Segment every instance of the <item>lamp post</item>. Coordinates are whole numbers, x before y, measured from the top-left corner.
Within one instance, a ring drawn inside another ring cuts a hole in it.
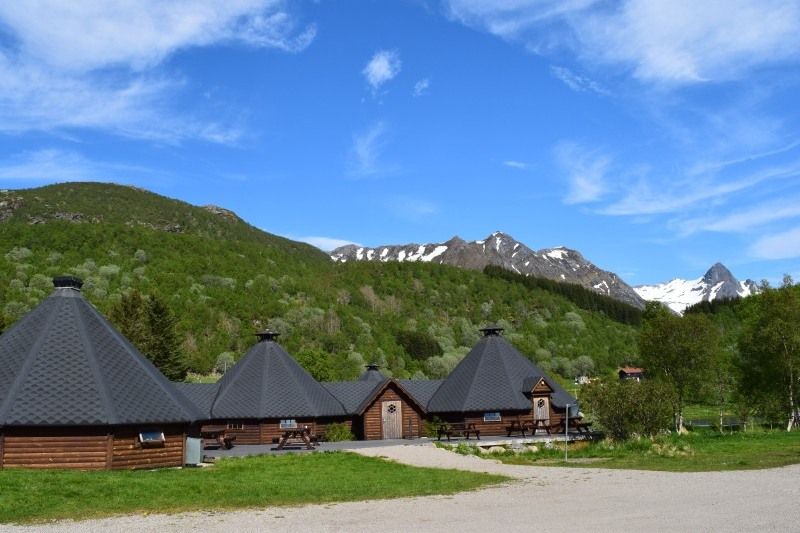
[[[569,413],[569,409],[573,404],[566,404],[565,407],[565,464],[568,460],[568,435]]]

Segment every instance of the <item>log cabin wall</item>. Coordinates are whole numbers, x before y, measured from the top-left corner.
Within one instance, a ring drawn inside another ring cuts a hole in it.
[[[402,433],[402,438],[416,438],[423,435],[423,415],[409,397],[392,382],[381,392],[363,413],[363,439],[368,440],[379,440],[383,438],[382,401],[401,401]]]
[[[143,428],[124,427],[119,428],[114,432],[111,468],[116,469],[134,469],[145,468],[178,467],[183,465],[184,459],[185,433],[185,426],[153,427],[164,432],[165,442],[163,447],[143,448],[138,440],[139,431]]]
[[[481,437],[486,436],[507,436],[506,426],[508,426],[511,420],[519,416],[531,416],[531,411],[501,411],[501,420],[498,422],[488,422],[484,421],[484,413],[449,413],[441,415],[437,415],[440,420],[452,423],[460,423],[475,424],[476,429],[480,431]]]
[[[3,442],[0,463],[1,467],[52,468],[61,468],[95,470],[107,468],[108,446],[108,437],[106,429],[76,428],[32,428],[6,428],[1,438]]]
[[[227,428],[226,433],[237,437],[233,444],[248,445],[261,444],[261,426],[258,420],[250,419],[231,419],[229,420],[214,421],[211,425],[224,424]]]

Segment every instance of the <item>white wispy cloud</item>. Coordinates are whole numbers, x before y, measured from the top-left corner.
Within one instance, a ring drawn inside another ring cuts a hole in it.
[[[126,181],[126,178],[150,173],[149,169],[128,165],[92,160],[75,151],[56,149],[43,149],[15,154],[5,159],[0,165],[0,181],[58,182],[63,181],[112,181],[117,182]]]
[[[48,131],[75,128],[98,129],[125,136],[171,142],[194,138],[223,143],[235,142],[241,134],[240,127],[174,110],[174,97],[185,85],[185,81],[161,68],[164,61],[179,51],[195,47],[237,42],[247,46],[276,48],[290,52],[301,51],[313,41],[316,30],[313,24],[299,29],[284,2],[272,0],[238,0],[222,3],[211,0],[192,2],[172,2],[120,0],[105,2],[59,2],[55,0],[42,0],[27,3],[0,2],[0,25],[7,37],[0,49],[0,131],[7,133],[41,130]]]
[[[394,197],[389,200],[388,205],[389,209],[398,217],[409,221],[416,222],[439,213],[440,209],[438,205],[428,200],[417,197],[404,195]]]
[[[310,244],[326,252],[329,252],[339,247],[347,245],[353,245],[362,246],[358,243],[350,240],[319,236],[304,236],[302,237],[288,237],[288,238]]]
[[[551,71],[552,75],[561,81],[571,89],[577,92],[591,92],[602,95],[608,94],[608,91],[597,82],[587,77],[579,75],[565,67],[555,66],[551,66]]]
[[[710,177],[673,180],[669,186],[660,180],[655,181],[641,180],[637,183],[627,187],[628,192],[621,198],[600,211],[609,215],[646,215],[678,212],[701,203],[711,202],[719,204],[732,194],[740,193],[768,181],[793,178],[800,175],[800,160],[791,163],[764,168],[736,178],[728,177],[720,180]]]
[[[626,65],[640,80],[681,84],[717,80],[737,79],[754,68],[786,61],[796,62],[800,47],[800,4],[792,0],[710,0],[699,2],[691,0],[627,0],[615,9],[590,13],[574,22],[584,53],[594,60]]]
[[[376,92],[386,83],[398,75],[402,67],[402,63],[399,54],[398,50],[378,50],[371,58],[363,69],[362,73],[373,91]]]
[[[688,236],[699,232],[746,233],[775,222],[800,218],[800,197],[782,200],[765,202],[726,214],[691,218],[672,221],[671,226],[677,229],[682,236]]]
[[[529,168],[529,164],[521,161],[515,160],[507,160],[503,161],[503,165],[512,168],[522,170]]]
[[[388,171],[386,165],[380,160],[387,144],[387,127],[384,122],[378,121],[364,131],[357,133],[353,135],[348,168],[348,173],[353,176],[360,177],[372,176]]]
[[[690,0],[624,0],[619,2],[538,0],[448,0],[445,5],[451,18],[511,41],[518,41],[540,54],[556,48],[574,50],[581,59],[595,63],[612,63],[629,69],[641,81],[682,84],[716,80],[736,79],[761,66],[789,61],[797,62],[800,51],[800,5],[793,0],[709,0],[701,2]]]
[[[426,94],[430,86],[430,81],[427,77],[416,82],[413,88],[412,92],[413,96],[418,97]]]
[[[601,199],[607,191],[606,175],[612,160],[610,156],[595,149],[589,149],[578,143],[565,141],[558,144],[554,151],[556,162],[563,172],[568,183],[568,191],[564,199],[565,204],[578,204],[595,202]]]
[[[750,249],[750,254],[754,257],[761,259],[773,260],[800,257],[800,227],[797,227],[778,233],[767,235],[760,238],[756,241]]]

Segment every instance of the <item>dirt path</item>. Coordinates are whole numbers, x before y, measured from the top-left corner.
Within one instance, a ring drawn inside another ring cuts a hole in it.
[[[63,522],[34,528],[0,527],[0,531],[158,531],[265,531],[270,530],[328,532],[334,531],[363,532],[453,531],[486,533],[503,529],[526,531],[537,529],[575,531],[800,531],[800,465],[771,470],[701,473],[668,473],[616,470],[511,466],[474,457],[461,456],[430,446],[391,446],[357,451],[365,455],[381,456],[409,464],[505,474],[516,479],[496,487],[449,496],[399,499],[245,511],[123,517],[82,522]]]

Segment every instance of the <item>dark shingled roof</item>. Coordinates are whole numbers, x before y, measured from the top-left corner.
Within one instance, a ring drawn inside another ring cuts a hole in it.
[[[381,382],[387,379],[379,370],[379,366],[371,364],[366,366],[366,370],[358,379],[358,381],[364,381]]]
[[[212,406],[218,390],[218,383],[180,383],[173,383],[179,391],[202,412],[205,418],[209,418]]]
[[[364,380],[345,382],[327,382],[322,384],[344,407],[348,415],[358,415],[363,411],[364,405],[378,388],[382,388],[388,380],[385,379],[381,381]]]
[[[212,418],[287,418],[341,416],[346,414],[344,407],[332,394],[309,374],[275,341],[274,336],[262,336],[261,340],[248,351],[219,381],[219,392],[211,410]]]
[[[433,395],[443,382],[443,380],[401,380],[396,381],[425,409]]]
[[[435,392],[428,403],[428,411],[433,413],[456,412],[479,412],[513,410],[529,410],[531,406],[531,398],[524,393],[531,391],[525,388],[526,382],[536,382],[542,377],[554,391],[551,397],[553,406],[562,408],[567,404],[575,404],[576,400],[538,367],[520,353],[494,329],[487,329],[486,334],[456,367]]]
[[[80,294],[80,281],[61,278],[59,288],[0,337],[0,426],[65,426],[188,423],[202,418],[202,414],[134,347]]]

